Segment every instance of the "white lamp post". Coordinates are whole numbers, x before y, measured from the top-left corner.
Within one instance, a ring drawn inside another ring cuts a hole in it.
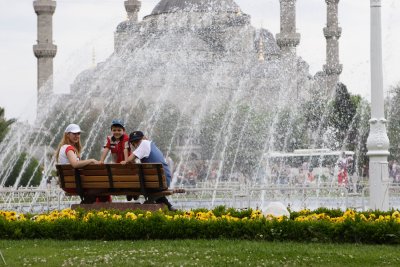
[[[369,175],[370,197],[369,205],[371,209],[375,209],[385,211],[389,210],[389,183],[388,162],[387,158],[389,154],[389,141],[386,130],[386,120],[384,117],[384,104],[383,81],[382,56],[382,44],[381,21],[381,0],[370,0],[371,14],[371,109],[370,132],[367,142],[368,154],[370,160],[369,165]]]

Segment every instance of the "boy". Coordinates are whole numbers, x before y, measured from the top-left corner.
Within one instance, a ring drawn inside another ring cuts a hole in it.
[[[171,175],[169,167],[162,153],[159,149],[154,142],[147,140],[142,131],[133,131],[129,136],[129,142],[132,148],[132,153],[126,160],[121,162],[121,164],[125,164],[128,162],[134,161],[136,158],[140,160],[141,163],[162,163],[164,171],[166,176],[168,188],[170,186],[171,180]],[[165,196],[154,199],[148,199],[149,202],[154,201],[157,203],[163,203],[167,206],[169,210],[174,211],[176,210],[168,200]]]
[[[123,121],[115,119],[111,124],[111,131],[112,135],[107,137],[107,140],[99,162],[103,165],[108,153],[111,151],[112,163],[119,163],[127,159],[130,154],[129,143],[129,136],[125,132],[125,126]],[[96,198],[96,202],[112,202],[111,196],[100,196]]]
[[[129,143],[129,136],[125,132],[125,128],[123,120],[113,120],[111,124],[111,131],[112,135],[107,137],[106,145],[104,145],[104,149],[100,159],[100,164],[104,164],[105,159],[108,153],[111,151],[112,163],[119,163],[127,160],[130,154]]]

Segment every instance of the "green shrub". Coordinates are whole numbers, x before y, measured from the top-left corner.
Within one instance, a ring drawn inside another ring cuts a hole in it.
[[[400,244],[400,213],[396,211],[389,213],[356,213],[352,211],[343,212],[338,210],[319,209],[315,211],[304,211],[293,213],[290,219],[281,217],[277,218],[264,217],[258,211],[250,210],[241,211],[219,207],[211,211],[182,211],[175,213],[166,212],[118,211],[86,212],[82,210],[76,211],[69,210],[34,216],[29,214],[15,219],[17,215],[3,212],[0,217],[0,239],[25,239],[96,240],[107,240],[200,239],[230,239],[280,241],[315,242],[356,243],[383,244]],[[315,214],[324,215],[317,218]],[[302,219],[304,217],[309,215],[308,219]]]

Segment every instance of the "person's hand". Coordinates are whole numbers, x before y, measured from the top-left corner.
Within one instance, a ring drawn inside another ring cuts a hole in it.
[[[104,164],[104,161],[100,160],[98,164]]]
[[[91,159],[91,164],[96,164],[94,165],[100,164],[100,162],[94,159]]]
[[[120,164],[122,165],[126,165],[127,163],[127,161],[121,161]]]

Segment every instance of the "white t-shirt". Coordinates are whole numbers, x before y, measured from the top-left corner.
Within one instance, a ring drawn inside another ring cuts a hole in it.
[[[133,152],[134,155],[139,159],[148,158],[151,152],[151,141],[147,140],[142,140],[138,148],[136,148]],[[133,147],[130,148],[133,150]]]
[[[74,147],[70,145],[63,145],[60,149],[60,150],[58,158],[58,164],[70,164],[69,160],[68,159],[67,154],[69,151],[73,151],[77,161],[79,161],[79,158],[78,158],[76,153]]]

